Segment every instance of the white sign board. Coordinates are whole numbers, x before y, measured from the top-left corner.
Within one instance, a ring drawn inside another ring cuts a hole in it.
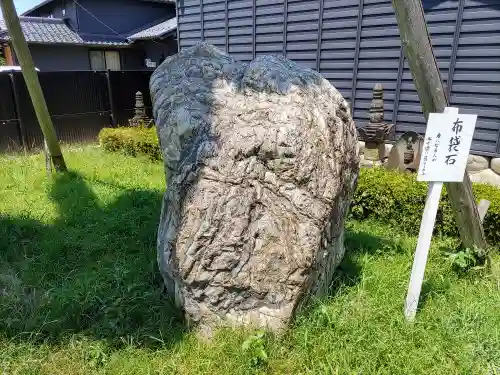
[[[417,179],[421,181],[461,182],[463,179],[476,123],[477,115],[458,114],[448,113],[431,113],[428,120],[423,149]]]
[[[458,113],[458,108],[447,107],[444,114],[432,113],[429,116],[417,180],[422,181],[430,181],[428,192],[420,229],[408,291],[405,303],[405,317],[410,321],[414,319],[417,309],[434,226],[443,184],[443,182],[459,182],[463,181],[466,166],[475,126],[477,115],[463,115]]]

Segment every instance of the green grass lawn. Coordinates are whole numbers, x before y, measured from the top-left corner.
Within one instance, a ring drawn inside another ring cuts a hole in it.
[[[328,298],[316,302],[299,316],[291,329],[279,338],[267,333],[260,343],[268,356],[267,363],[252,365],[253,353],[242,350],[242,344],[253,332],[221,330],[211,342],[201,341],[184,327],[181,315],[163,294],[162,281],[156,266],[156,231],[164,182],[163,167],[145,160],[107,154],[94,147],[66,150],[65,156],[72,173],[48,180],[43,169],[44,164],[42,156],[0,157],[0,374],[124,374],[222,374],[495,374],[500,372],[500,257],[494,255],[492,274],[457,274],[444,256],[445,250],[455,244],[453,239],[434,239],[428,266],[420,310],[414,324],[406,324],[401,314],[417,239],[375,222],[349,222],[346,236],[347,254]]]

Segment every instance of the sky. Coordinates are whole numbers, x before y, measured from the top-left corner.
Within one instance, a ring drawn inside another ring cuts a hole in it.
[[[41,0],[14,0],[15,5],[18,12],[19,13],[21,13],[31,8],[37,4],[41,2]]]
[[[42,0],[14,0],[14,3],[16,7],[17,11],[19,15],[25,11],[42,2]],[[0,19],[2,19],[3,18],[0,10]]]

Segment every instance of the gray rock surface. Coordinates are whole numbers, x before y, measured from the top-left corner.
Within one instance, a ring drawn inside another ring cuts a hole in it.
[[[472,182],[486,184],[488,184],[500,187],[500,175],[496,174],[493,170],[489,169],[485,169],[485,170],[472,174],[470,174],[470,178]]]
[[[322,294],[328,290],[334,271],[344,254],[343,235],[345,217],[357,179],[359,164],[355,127],[346,103],[341,94],[316,72],[298,67],[295,63],[279,57],[262,56],[247,64],[239,62],[210,45],[202,43],[169,58],[154,72],[150,84],[154,106],[154,114],[166,169],[167,188],[164,198],[158,234],[158,261],[167,289],[192,322],[198,323],[207,334],[217,325],[249,325],[279,330],[287,324],[308,296]]]
[[[500,158],[493,158],[491,161],[491,168],[495,173],[500,174]]]
[[[477,173],[481,171],[485,170],[489,168],[489,160],[486,158],[482,156],[476,155],[472,155],[472,154],[468,156],[467,167],[467,171],[470,173]]]

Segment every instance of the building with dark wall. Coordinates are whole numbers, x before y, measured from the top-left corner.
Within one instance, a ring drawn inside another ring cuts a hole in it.
[[[386,120],[396,123],[396,131],[400,134],[413,129],[422,134],[425,129],[425,122],[411,75],[402,50],[391,0],[178,0],[178,34],[180,50],[202,40],[213,44],[242,61],[251,61],[254,57],[265,54],[281,54],[304,66],[317,70],[335,86],[352,105],[354,117],[358,126],[367,121],[372,91],[375,84],[380,82],[384,87]],[[451,104],[460,108],[462,113],[477,113],[479,117],[472,147],[475,154],[500,156],[500,0],[423,0],[428,26],[436,56]]]
[[[48,0],[25,12],[21,18],[21,24],[36,66],[42,71],[73,70],[133,70],[154,68],[167,56],[177,52],[176,33],[177,23],[175,15],[175,5],[173,1],[166,0]],[[16,66],[15,55],[10,47],[9,37],[4,25],[0,23],[0,42],[8,50],[6,54],[11,57],[9,63]]]

